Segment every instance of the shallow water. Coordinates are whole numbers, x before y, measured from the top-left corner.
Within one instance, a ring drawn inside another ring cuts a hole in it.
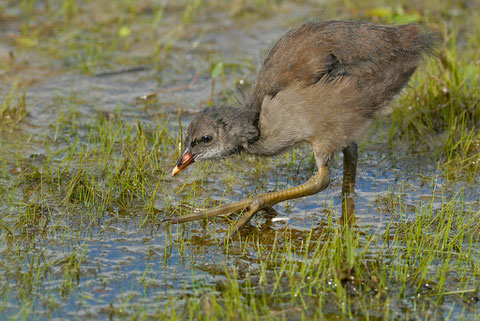
[[[193,168],[174,178],[168,176],[177,155],[173,145],[161,161],[161,174],[155,174],[152,179],[161,179],[166,192],[159,192],[153,207],[162,214],[153,222],[144,223],[145,211],[141,206],[126,208],[119,203],[108,207],[98,214],[95,208],[71,207],[67,215],[59,202],[47,210],[57,228],[27,238],[22,231],[6,237],[0,247],[1,265],[8,266],[9,258],[4,254],[16,248],[26,272],[31,265],[42,266],[43,275],[34,276],[36,287],[26,298],[15,294],[19,281],[9,269],[0,270],[0,286],[3,292],[13,294],[5,298],[1,314],[6,317],[16,316],[20,309],[32,308],[29,318],[108,319],[114,306],[127,317],[138,305],[152,313],[181,305],[202,286],[217,286],[228,279],[225,275],[225,267],[234,266],[245,273],[254,268],[257,254],[253,245],[244,253],[228,252],[217,244],[231,223],[222,218],[176,226],[164,225],[159,219],[172,215],[170,209],[180,207],[188,197],[190,182],[197,182],[198,192],[187,201],[191,205],[205,206],[219,200],[224,203],[264,191],[278,190],[306,181],[315,169],[308,145],[297,150],[294,161],[291,153],[267,160],[244,156],[223,162],[202,165],[215,168],[215,174],[192,178]],[[147,65],[145,70],[107,75],[108,69],[89,75],[74,71],[49,75],[28,88],[26,95],[28,115],[15,127],[3,126],[1,134],[1,156],[6,171],[0,182],[6,191],[16,174],[33,165],[41,169],[47,155],[53,168],[60,168],[67,151],[76,142],[87,149],[96,143],[88,140],[92,125],[101,117],[119,118],[124,125],[140,123],[150,130],[158,125],[159,116],[168,118],[167,127],[174,133],[178,133],[177,109],[182,108],[182,125],[186,125],[194,113],[204,107],[210,98],[212,82],[208,74],[201,72],[189,89],[160,93],[154,100],[146,101],[137,98],[164,88],[186,85],[192,80],[196,71],[205,69],[213,53],[221,52],[226,62],[239,63],[236,70],[226,69],[225,81],[216,81],[216,98],[225,90],[236,96],[235,88],[240,80],[251,81],[265,49],[300,17],[306,15],[308,8],[300,7],[294,10],[243,25],[225,15],[209,17],[209,25],[200,31],[201,23],[192,26],[192,35],[176,42],[166,67],[159,73]],[[406,153],[407,146],[390,147],[386,142],[384,124],[379,122],[362,144],[357,173],[354,227],[362,233],[383,233],[387,225],[413,220],[419,208],[432,204],[433,209],[441,209],[444,199],[451,199],[458,191],[462,191],[462,203],[473,212],[480,210],[478,181],[447,181],[431,157]],[[312,229],[319,235],[329,235],[325,228],[332,218],[335,226],[341,225],[341,154],[332,162],[331,185],[318,195],[282,203],[274,207],[281,213],[273,222],[257,215],[249,229],[251,233],[263,234],[266,246],[276,232],[289,231],[293,236],[293,243],[301,243]],[[30,184],[21,184],[14,194],[14,202],[2,202],[1,209],[6,215],[5,223],[15,219],[23,201],[33,201],[36,194],[29,194]],[[73,287],[67,286],[62,260],[73,252],[80,258],[78,277],[72,278]],[[60,115],[71,120],[65,124],[59,119]],[[51,191],[51,200],[57,199],[56,191]],[[1,87],[2,95],[7,92],[8,86]],[[39,226],[31,226],[34,235]],[[185,245],[180,245],[180,238],[186,239]],[[74,159],[71,171],[78,165]],[[136,52],[149,51],[140,47]],[[113,70],[129,69],[119,66]],[[167,199],[171,207],[165,208]],[[60,232],[62,225],[67,233]]]

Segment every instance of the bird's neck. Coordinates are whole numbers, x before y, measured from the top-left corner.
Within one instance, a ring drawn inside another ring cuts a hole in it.
[[[248,152],[249,148],[259,140],[260,134],[258,123],[259,123],[259,117],[255,111],[244,105],[240,107],[230,107],[226,106],[221,108],[219,112],[219,123],[222,124],[225,131],[225,138],[226,145],[229,145],[230,154],[234,154],[243,151]]]
[[[242,144],[243,149],[248,150],[248,147],[258,141],[260,136],[259,123],[259,114],[253,109],[246,107],[242,108],[242,117],[239,118],[239,125],[244,128],[243,135],[241,135],[243,139]]]

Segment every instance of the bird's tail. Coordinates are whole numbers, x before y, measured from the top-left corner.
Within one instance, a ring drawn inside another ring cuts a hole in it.
[[[399,26],[403,47],[403,50],[411,55],[416,56],[427,56],[435,54],[440,42],[441,38],[439,33],[421,25],[417,24],[408,24],[406,25]]]

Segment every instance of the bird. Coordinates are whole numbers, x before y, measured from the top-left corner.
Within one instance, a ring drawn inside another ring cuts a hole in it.
[[[374,117],[401,92],[421,62],[434,53],[438,42],[437,34],[428,28],[416,23],[394,26],[362,21],[334,21],[307,22],[287,32],[271,48],[254,82],[242,101],[236,106],[224,105],[208,107],[198,113],[188,126],[184,141],[184,149],[172,172],[173,177],[195,162],[211,159],[221,159],[241,152],[261,156],[273,156],[305,143],[311,144],[318,170],[308,181],[298,186],[249,198],[229,204],[183,216],[164,219],[175,224],[222,215],[243,213],[228,233],[227,238],[233,238],[259,210],[269,211],[276,203],[318,193],[326,188],[330,182],[329,165],[335,153],[342,151],[344,156],[342,194],[350,198],[354,193],[358,151],[357,142]]]

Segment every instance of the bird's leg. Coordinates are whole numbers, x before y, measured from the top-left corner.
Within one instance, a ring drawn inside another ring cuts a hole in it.
[[[358,155],[358,148],[356,143],[352,142],[349,146],[343,149],[344,158],[343,161],[343,179],[342,192],[344,195],[351,196],[354,191],[355,180],[356,174],[356,170]]]
[[[327,187],[329,182],[329,170],[327,165],[319,168],[318,172],[307,181],[304,184],[281,191],[269,193],[262,195],[245,199],[241,201],[208,210],[201,211],[200,213],[174,218],[165,219],[164,221],[169,221],[173,224],[175,224],[222,215],[229,215],[246,209],[248,210],[232,228],[228,237],[233,237],[244,225],[248,223],[255,213],[265,208],[269,208],[278,203],[287,200],[315,194],[321,191]]]
[[[343,173],[342,196],[342,215],[341,219],[343,223],[348,224],[353,223],[354,219],[354,200],[353,198],[355,182],[356,172],[356,168],[358,156],[358,148],[356,143],[352,142],[349,146],[343,149],[344,158],[343,161]]]

